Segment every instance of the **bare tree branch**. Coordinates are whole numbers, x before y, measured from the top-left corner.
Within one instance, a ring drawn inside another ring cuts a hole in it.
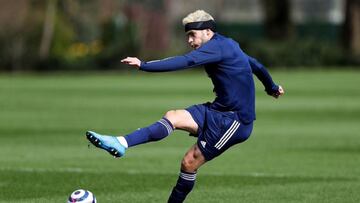
[[[47,4],[47,8],[44,22],[42,38],[41,39],[39,54],[40,59],[44,59],[48,57],[50,49],[51,43],[53,36],[53,35],[55,20],[57,5],[57,0],[48,0]]]

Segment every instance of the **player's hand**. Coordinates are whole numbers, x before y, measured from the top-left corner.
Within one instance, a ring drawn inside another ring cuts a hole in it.
[[[279,85],[279,86],[278,90],[271,95],[272,96],[277,99],[278,98],[284,94],[285,92],[283,88],[281,88],[283,87]]]
[[[136,66],[136,68],[139,68],[141,64],[141,62],[138,58],[134,57],[128,57],[126,58],[121,60],[121,62],[132,66]]]

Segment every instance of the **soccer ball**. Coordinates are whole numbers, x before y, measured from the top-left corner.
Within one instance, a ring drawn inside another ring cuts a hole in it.
[[[87,190],[82,189],[78,189],[71,194],[68,199],[68,203],[96,203],[96,199],[92,192],[91,192]]]

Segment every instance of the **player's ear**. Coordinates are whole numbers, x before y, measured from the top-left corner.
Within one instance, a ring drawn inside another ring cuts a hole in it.
[[[207,36],[211,36],[213,32],[211,29],[206,29],[206,34]]]

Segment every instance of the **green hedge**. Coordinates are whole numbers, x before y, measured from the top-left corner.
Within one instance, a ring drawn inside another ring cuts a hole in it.
[[[252,43],[246,43],[244,48],[247,53],[261,60],[265,64],[269,66],[286,66],[290,67],[303,66],[345,66],[349,65],[353,66],[357,63],[354,57],[349,56],[347,52],[338,44],[325,41],[319,41],[315,39],[303,39],[301,40],[290,40],[277,42],[271,41],[261,40],[255,41]]]

